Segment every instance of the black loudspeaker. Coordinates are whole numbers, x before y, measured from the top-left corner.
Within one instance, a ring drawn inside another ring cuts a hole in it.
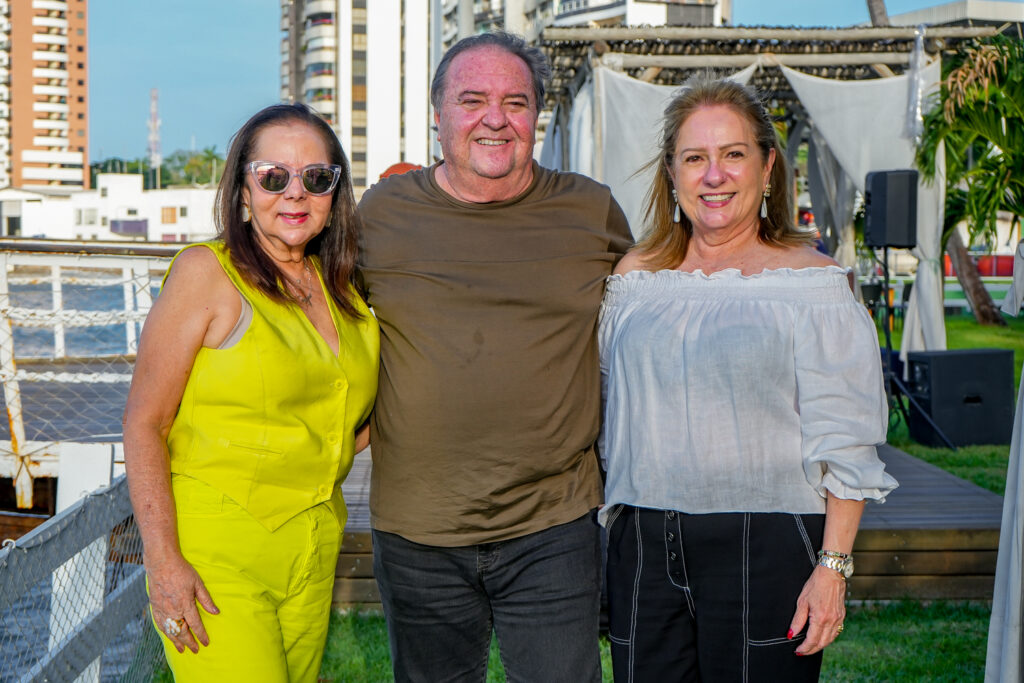
[[[917,200],[918,173],[915,169],[870,172],[866,175],[865,186],[865,202],[864,241],[867,246],[875,248],[889,247],[912,248],[916,245]]]
[[[1013,368],[1013,351],[1001,349],[966,349],[945,351],[913,352],[908,354],[909,375],[908,390],[952,443],[957,446],[976,444],[1006,444],[1010,443],[1014,414]],[[945,445],[917,408],[911,402],[908,427],[911,438],[920,443],[933,446]]]

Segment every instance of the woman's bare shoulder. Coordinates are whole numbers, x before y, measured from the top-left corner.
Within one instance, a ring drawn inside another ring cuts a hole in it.
[[[652,255],[639,249],[633,249],[625,254],[613,270],[613,274],[623,275],[636,270],[651,270],[652,266],[650,262]]]
[[[779,262],[775,267],[780,268],[788,268],[795,269],[834,266],[840,266],[831,256],[822,253],[810,246],[794,246],[785,248],[782,254],[779,254]]]

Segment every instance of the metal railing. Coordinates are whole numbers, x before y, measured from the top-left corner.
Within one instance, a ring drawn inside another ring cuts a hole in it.
[[[8,421],[0,427],[0,476],[13,479],[18,508],[29,509],[33,506],[33,479],[56,476],[62,443],[75,442],[120,444],[120,423],[142,323],[152,304],[155,290],[176,247],[138,243],[61,242],[46,240],[1,240],[0,245],[0,378]]]
[[[6,541],[0,555],[0,683],[122,681],[126,683],[150,681],[162,655],[159,639],[149,622],[141,539],[131,510],[126,481],[122,475],[111,487],[92,493],[16,541]]]

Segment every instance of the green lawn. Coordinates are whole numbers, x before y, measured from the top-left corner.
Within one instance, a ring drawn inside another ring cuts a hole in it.
[[[906,602],[874,607],[856,607],[849,610],[844,633],[826,652],[821,681],[915,683],[922,681],[963,683],[982,680],[989,614],[988,606],[934,603],[927,606]],[[332,617],[328,645],[320,676],[322,683],[373,683],[391,681],[386,632],[383,618],[379,616],[335,613]],[[506,681],[493,642],[487,683]],[[601,640],[604,681],[611,681],[611,663],[606,639]]]

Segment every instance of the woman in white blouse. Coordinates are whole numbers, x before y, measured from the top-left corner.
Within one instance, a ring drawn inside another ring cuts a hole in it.
[[[599,331],[606,408],[602,442],[608,475],[602,520],[609,530],[608,582],[613,663],[616,681],[817,681],[823,649],[842,631],[847,577],[852,573],[852,547],[866,498],[881,501],[897,484],[878,459],[875,444],[885,441],[887,409],[874,324],[852,295],[847,272],[813,248],[812,236],[795,229],[784,157],[768,114],[752,90],[733,82],[701,80],[690,83],[668,105],[647,215],[650,233],[621,261],[608,282]]]

